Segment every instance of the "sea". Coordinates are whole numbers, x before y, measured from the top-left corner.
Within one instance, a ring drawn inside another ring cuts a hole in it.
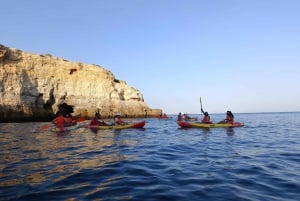
[[[292,113],[235,113],[235,121],[244,122],[245,127],[202,129],[198,128],[182,129],[176,123],[176,115],[171,115],[169,120],[153,118],[146,118],[146,126],[142,129],[106,130],[98,131],[82,128],[62,133],[52,132],[51,123],[45,122],[15,123],[0,123],[0,201],[25,201],[58,200],[69,201],[125,201],[129,200],[140,201],[194,201],[209,200],[216,201],[220,200],[241,201],[295,201],[300,199],[300,112]],[[211,119],[218,122],[224,118],[224,114],[212,114]],[[125,119],[129,121],[138,121],[142,119]],[[191,115],[201,118],[200,114]],[[49,124],[49,128],[44,127]]]

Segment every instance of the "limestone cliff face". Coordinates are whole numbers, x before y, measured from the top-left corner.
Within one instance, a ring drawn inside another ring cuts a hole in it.
[[[42,120],[52,118],[58,109],[58,105],[62,103],[66,103],[74,106],[74,115],[78,115],[87,109],[90,116],[94,115],[96,109],[100,110],[102,115],[108,117],[113,115],[118,112],[125,116],[132,117],[136,117],[148,115],[156,115],[161,110],[153,110],[147,106],[141,93],[136,89],[128,85],[124,81],[116,79],[112,72],[97,65],[93,65],[76,62],[72,62],[46,54],[44,55],[32,54],[0,45],[0,120],[5,121],[30,120]]]

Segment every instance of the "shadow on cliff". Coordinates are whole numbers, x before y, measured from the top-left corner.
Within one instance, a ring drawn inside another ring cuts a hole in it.
[[[20,77],[20,102],[16,101],[16,105],[10,106],[0,106],[0,122],[17,122],[40,121],[47,121],[52,120],[55,116],[52,106],[55,102],[54,96],[53,94],[53,90],[51,90],[49,95],[49,99],[45,101],[43,98],[44,94],[39,92],[37,88],[38,84],[37,78],[34,80],[30,79],[26,70],[22,70]]]
[[[63,104],[58,105],[58,113],[57,111],[56,116],[60,113],[64,116],[69,115],[74,112],[74,106],[69,105],[65,103],[61,103]]]

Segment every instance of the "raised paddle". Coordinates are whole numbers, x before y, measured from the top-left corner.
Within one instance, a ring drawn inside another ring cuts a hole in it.
[[[202,101],[200,96],[200,100],[201,112],[204,113],[204,111],[202,107]]]

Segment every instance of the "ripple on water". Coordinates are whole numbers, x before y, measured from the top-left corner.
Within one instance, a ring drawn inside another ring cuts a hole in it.
[[[236,118],[247,123],[245,127],[233,129],[179,129],[175,121],[165,121],[154,119],[149,119],[144,129],[132,129],[117,131],[112,130],[93,132],[88,129],[80,129],[66,133],[59,134],[49,131],[37,132],[43,124],[0,124],[0,157],[1,161],[0,200],[189,200],[264,200],[287,201],[298,200],[300,189],[299,183],[300,177],[299,163],[300,159],[299,130],[300,115],[277,114],[237,114]],[[216,120],[224,117],[215,115]],[[290,125],[284,129],[282,125]]]

